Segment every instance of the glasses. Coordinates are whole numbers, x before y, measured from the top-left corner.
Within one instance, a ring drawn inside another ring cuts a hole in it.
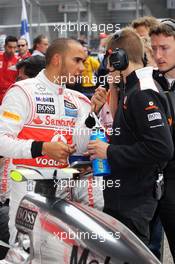
[[[23,47],[27,44],[19,44],[18,47]]]

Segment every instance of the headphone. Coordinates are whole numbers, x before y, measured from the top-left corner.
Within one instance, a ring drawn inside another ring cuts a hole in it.
[[[129,63],[128,55],[127,54],[124,49],[120,48],[116,48],[116,49],[112,51],[110,48],[108,51],[109,56],[109,60],[110,66],[112,66],[115,70],[119,71],[122,71],[126,69],[128,67]]]
[[[163,19],[161,22],[161,24],[165,24],[170,27],[175,31],[175,20],[170,18],[168,19]]]
[[[125,70],[128,66],[129,65],[129,61],[128,56],[124,49],[120,48],[116,48],[115,50],[109,49],[106,53],[106,57],[110,56],[109,57],[109,60],[110,66],[114,68],[114,70],[121,71]],[[112,38],[115,40],[117,40],[121,38],[122,30],[118,30],[113,36]]]

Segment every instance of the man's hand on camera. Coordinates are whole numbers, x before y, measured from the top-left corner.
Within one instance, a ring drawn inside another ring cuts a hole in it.
[[[42,152],[43,154],[48,156],[53,159],[62,163],[63,163],[67,162],[67,158],[76,151],[75,146],[76,145],[69,145],[62,142],[45,142],[43,143]]]

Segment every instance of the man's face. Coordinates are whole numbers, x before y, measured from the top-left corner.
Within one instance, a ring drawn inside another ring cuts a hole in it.
[[[14,55],[16,51],[17,47],[17,42],[15,41],[10,41],[4,46],[6,55],[9,56],[9,57]]]
[[[48,48],[49,44],[48,39],[47,38],[43,38],[39,44],[37,44],[37,50],[38,50],[43,53],[45,54]]]
[[[60,75],[62,79],[62,83],[66,83],[70,85],[74,85],[76,82],[79,76],[81,76],[84,69],[84,65],[83,62],[85,59],[85,53],[83,48],[81,44],[72,42],[69,46],[69,48],[67,52],[62,56],[62,61],[60,73],[59,75]]]
[[[23,55],[27,52],[28,48],[28,45],[27,45],[25,40],[23,39],[19,39],[18,42],[18,49],[19,55]]]
[[[161,71],[165,71],[169,69],[175,65],[175,40],[173,36],[166,36],[162,34],[157,35],[153,34],[151,37],[151,43],[153,51],[153,55],[158,68]]]

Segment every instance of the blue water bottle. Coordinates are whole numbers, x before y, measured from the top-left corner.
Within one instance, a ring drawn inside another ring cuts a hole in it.
[[[93,175],[96,176],[106,176],[110,174],[111,173],[109,164],[108,163],[107,159],[97,159],[99,158],[92,160]],[[91,135],[90,140],[94,140],[98,139],[104,142],[107,142],[107,137],[106,139],[105,131],[103,129],[99,128],[95,128],[94,130],[93,128]]]

